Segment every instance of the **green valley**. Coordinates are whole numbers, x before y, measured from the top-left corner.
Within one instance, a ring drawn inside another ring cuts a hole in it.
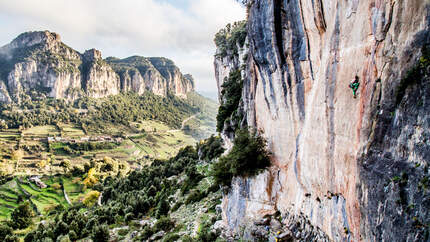
[[[200,139],[209,137],[215,130],[215,112],[217,104],[195,93],[189,93],[187,100],[172,96],[160,97],[150,93],[139,95],[131,93],[124,93],[100,99],[85,98],[69,102],[47,98],[39,99],[29,96],[23,97],[25,101],[19,104],[4,104],[0,107],[1,111],[0,152],[1,159],[0,166],[1,179],[0,192],[0,221],[9,220],[13,210],[24,201],[29,201],[36,214],[48,217],[67,207],[83,204],[86,194],[94,189],[93,184],[87,185],[90,169],[95,168],[96,183],[112,175],[126,176],[132,170],[141,169],[157,159],[167,159],[175,155],[180,149],[197,143]]]

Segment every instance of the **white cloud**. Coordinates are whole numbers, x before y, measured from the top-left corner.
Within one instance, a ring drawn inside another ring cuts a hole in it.
[[[94,48],[101,50],[104,56],[112,56],[125,57],[136,54],[146,56],[164,56],[173,59],[184,73],[192,73],[197,80],[197,89],[208,91],[214,91],[216,87],[213,70],[213,55],[215,48],[212,40],[215,33],[229,22],[238,21],[245,18],[245,13],[242,7],[233,0],[181,0],[179,5],[177,0],[76,0],[72,1],[62,0],[14,0],[14,1],[0,1],[0,27],[3,31],[0,37],[0,45],[6,44],[22,32],[34,30],[49,30],[59,33],[65,43],[80,51],[87,49]]]

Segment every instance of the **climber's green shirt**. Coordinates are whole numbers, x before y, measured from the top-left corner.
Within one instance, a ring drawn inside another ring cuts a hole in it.
[[[356,91],[357,91],[360,84],[359,82],[354,82],[350,84],[350,88],[352,89],[354,97],[356,96]]]

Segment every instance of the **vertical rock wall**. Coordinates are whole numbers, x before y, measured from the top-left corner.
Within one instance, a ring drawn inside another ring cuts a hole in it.
[[[95,98],[99,98],[111,95],[119,94],[120,88],[120,81],[119,77],[109,65],[102,59],[100,51],[93,49],[86,51],[83,56],[84,64],[85,67],[83,85],[85,87],[85,91],[88,96]]]
[[[417,175],[410,175],[409,183],[400,187],[391,181],[393,176],[418,173],[412,171],[412,161],[419,162],[426,168],[430,159],[426,150],[430,150],[428,139],[423,142],[421,136],[429,124],[429,109],[423,105],[420,109],[396,106],[396,93],[402,80],[421,55],[421,47],[429,42],[429,2],[412,0],[406,1],[361,1],[357,0],[339,1],[317,0],[249,0],[248,36],[250,48],[242,99],[248,125],[259,129],[268,141],[269,148],[273,153],[273,165],[268,171],[252,178],[238,178],[234,180],[232,189],[225,197],[223,203],[223,218],[230,230],[238,233],[257,219],[277,211],[284,215],[285,227],[295,231],[291,217],[299,216],[310,226],[307,233],[296,233],[296,239],[302,240],[316,231],[335,241],[376,241],[380,240],[395,241],[412,240],[422,241],[425,237],[425,229],[419,230],[409,221],[418,220],[424,225],[428,211],[428,205],[417,206],[422,210],[414,217],[406,214],[406,207],[413,203],[429,203],[424,194],[408,188],[416,187],[429,171],[425,168]],[[403,189],[402,197],[408,194],[406,204],[399,210],[394,199],[399,193],[386,191],[394,188]],[[354,99],[348,84],[357,75],[360,81],[358,96]],[[408,89],[401,99],[403,103],[414,106],[412,91]],[[222,82],[222,68],[217,69],[218,83]],[[423,96],[428,85],[414,91]],[[218,66],[227,66],[236,64],[219,62]]]

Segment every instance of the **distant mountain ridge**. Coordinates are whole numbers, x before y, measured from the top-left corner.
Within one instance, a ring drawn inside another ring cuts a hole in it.
[[[141,94],[147,90],[158,95],[165,96],[169,93],[185,98],[188,92],[194,91],[194,78],[188,74],[183,74],[173,61],[162,57],[150,57],[134,56],[123,59],[112,57],[103,59],[100,51],[95,49],[87,50],[82,54],[66,45],[62,42],[59,34],[47,31],[37,31],[22,33],[10,43],[0,48],[0,102],[20,102],[22,95],[31,92],[39,92],[49,97],[73,100],[84,95],[95,98],[99,98],[117,94],[123,91],[131,91]]]

